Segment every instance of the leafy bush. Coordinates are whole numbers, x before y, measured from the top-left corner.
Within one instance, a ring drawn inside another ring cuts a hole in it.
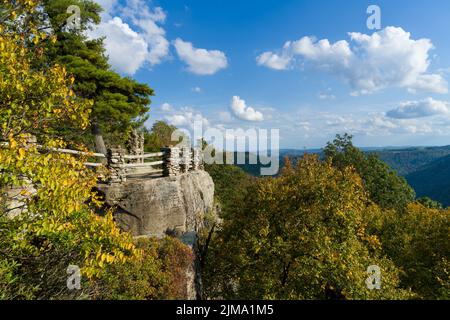
[[[136,245],[143,253],[141,258],[122,264],[115,265],[110,267],[107,274],[97,285],[101,291],[100,295],[93,297],[97,299],[127,299],[125,300],[145,299],[149,300],[156,299],[186,299],[188,283],[187,270],[193,266],[194,259],[192,250],[177,239],[167,237],[161,240],[142,238],[136,241]]]

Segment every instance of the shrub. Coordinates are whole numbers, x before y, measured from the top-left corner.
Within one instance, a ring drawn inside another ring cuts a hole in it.
[[[143,254],[139,259],[118,265],[114,265],[109,268],[108,273],[96,286],[102,291],[94,298],[99,299],[125,299],[140,300],[144,299],[148,300],[159,299],[186,299],[188,283],[189,280],[187,275],[188,271],[193,265],[194,257],[191,249],[178,240],[173,238],[167,237],[161,240],[153,238],[141,238],[136,241],[136,247],[142,250]]]

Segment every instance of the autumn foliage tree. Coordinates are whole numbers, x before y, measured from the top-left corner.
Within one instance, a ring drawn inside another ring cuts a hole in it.
[[[330,162],[321,162],[315,157],[307,156],[294,167],[288,163],[280,177],[262,179],[250,190],[244,201],[237,201],[230,216],[224,222],[221,229],[212,240],[204,273],[205,294],[211,298],[240,299],[360,299],[405,298],[409,294],[399,289],[399,271],[392,262],[383,255],[379,238],[367,232],[364,216],[369,212],[381,215],[381,211],[369,198],[357,173],[350,167],[340,170],[335,169]],[[381,268],[383,276],[383,290],[369,290],[366,285],[367,267],[377,265]]]
[[[167,237],[160,240],[153,238],[141,238],[136,241],[136,245],[143,253],[141,259],[129,261],[123,264],[117,264],[108,266],[108,272],[97,284],[97,293],[96,298],[101,299],[127,300],[186,299],[189,279],[186,271],[193,266],[194,256],[192,250],[177,239]]]
[[[140,250],[136,249],[130,236],[121,232],[116,226],[110,213],[102,217],[96,215],[92,207],[99,202],[92,190],[97,181],[96,173],[85,168],[82,158],[52,152],[53,148],[63,147],[69,142],[54,129],[63,123],[82,130],[87,128],[92,101],[78,98],[73,91],[74,80],[61,65],[53,65],[37,70],[32,62],[43,54],[43,50],[38,50],[40,42],[48,39],[49,35],[40,31],[30,24],[19,32],[2,21],[0,28],[0,207],[0,298],[24,299],[90,295],[92,288],[88,286],[78,292],[67,292],[65,281],[67,277],[66,270],[69,264],[78,265],[86,282],[102,276],[107,265],[121,264],[140,257]],[[1,18],[10,21],[34,12],[38,8],[39,1],[24,0],[20,1],[1,1]],[[32,48],[27,44],[31,41],[35,44]],[[37,141],[30,138],[34,135]]]
[[[401,269],[400,278],[402,287],[415,292],[418,298],[425,299],[450,299],[450,244],[449,240],[450,220],[450,209],[430,208],[418,202],[409,204],[402,212],[390,211],[385,212],[381,215],[368,215],[367,218],[369,230],[378,236],[382,243],[383,251]]]
[[[58,153],[56,149],[70,146],[89,153],[84,146],[72,140],[61,127],[82,132],[88,128],[94,102],[76,94],[76,79],[63,65],[56,63],[38,63],[48,50],[48,41],[57,43],[56,35],[41,30],[31,17],[41,14],[41,0],[1,0],[0,5],[0,225],[0,299],[169,299],[186,297],[186,269],[193,264],[192,251],[177,239],[142,239],[136,244],[130,234],[123,232],[116,226],[111,212],[107,211],[101,216],[96,213],[101,202],[93,190],[97,183],[98,173],[85,167],[85,157]],[[68,290],[66,281],[68,277],[67,271],[69,264],[80,267],[82,277],[81,290]]]
[[[341,170],[350,166],[354,167],[362,179],[365,188],[369,194],[370,198],[382,208],[401,210],[408,204],[415,200],[415,192],[408,184],[404,178],[400,176],[386,164],[380,160],[376,154],[372,153],[365,153],[353,145],[352,136],[346,134],[342,136],[337,134],[335,141],[328,143],[324,150],[325,159],[330,159],[335,167]]]

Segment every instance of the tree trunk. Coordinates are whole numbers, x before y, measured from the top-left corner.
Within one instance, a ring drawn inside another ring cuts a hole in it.
[[[92,127],[92,134],[94,135],[95,143],[95,148],[97,153],[101,153],[105,155],[107,154],[107,150],[102,136],[100,127],[96,124],[93,124]]]

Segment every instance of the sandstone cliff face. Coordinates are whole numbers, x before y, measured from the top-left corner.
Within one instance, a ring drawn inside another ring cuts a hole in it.
[[[168,234],[179,237],[183,242],[190,246],[195,254],[197,253],[196,243],[198,231],[202,228],[204,215],[210,210],[214,210],[214,184],[212,178],[207,172],[201,170],[190,172],[173,177],[167,177],[151,179],[132,179],[120,184],[102,184],[97,187],[104,195],[106,204],[115,208],[114,213],[116,221],[121,228],[136,237],[145,236],[163,237]],[[188,279],[186,285],[186,299],[193,300],[201,296],[201,282],[198,259],[185,271]]]
[[[195,234],[202,226],[202,217],[208,210],[212,210],[214,205],[214,183],[208,173],[204,171],[193,171],[178,176],[153,179],[133,179],[121,184],[99,185],[99,190],[104,193],[106,203],[111,206],[116,206],[115,218],[121,228],[135,236],[152,236],[161,237],[168,233],[174,233],[189,238],[189,234]]]

